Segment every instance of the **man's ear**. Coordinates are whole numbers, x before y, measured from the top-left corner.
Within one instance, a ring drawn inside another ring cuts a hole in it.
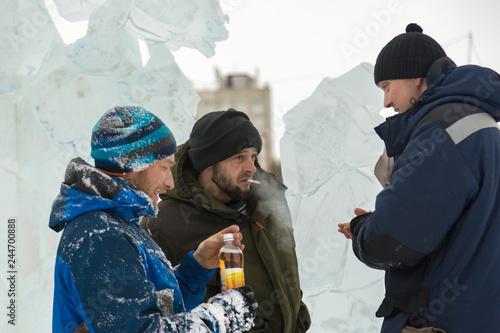
[[[427,88],[426,78],[415,78],[416,82],[415,80],[416,85],[421,93],[423,93]]]
[[[213,166],[209,166],[200,172],[198,176],[198,181],[202,187],[206,189],[206,186],[211,183]]]

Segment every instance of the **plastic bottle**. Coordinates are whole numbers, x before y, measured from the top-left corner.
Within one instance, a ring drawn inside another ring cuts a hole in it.
[[[234,245],[234,238],[232,233],[228,233],[223,235],[224,244],[219,253],[219,257],[221,281],[222,292],[245,285],[244,280],[244,270],[243,272],[244,259],[243,254],[239,247]]]

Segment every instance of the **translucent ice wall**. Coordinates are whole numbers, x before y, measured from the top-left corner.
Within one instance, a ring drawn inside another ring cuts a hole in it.
[[[2,0],[0,15],[0,115],[0,141],[2,153],[0,157],[0,248],[0,332],[50,332],[51,325],[54,258],[60,236],[48,228],[49,211],[64,175],[65,166],[72,157],[80,156],[90,162],[89,140],[92,127],[105,110],[116,105],[141,105],[160,116],[170,127],[179,142],[186,140],[193,124],[199,98],[175,62],[172,52],[180,47],[193,47],[206,56],[214,55],[215,42],[226,39],[228,34],[224,25],[225,19],[217,0],[84,0],[80,1],[56,0]],[[65,45],[54,23],[50,13],[57,13],[64,20],[71,22],[88,22],[88,34],[71,44]],[[7,268],[8,218],[15,218],[15,238],[14,267]],[[15,303],[15,326],[8,324],[8,306],[12,299]],[[147,46],[150,57],[144,67],[138,41]],[[14,296],[8,296],[11,285],[6,276],[15,275]]]
[[[293,216],[302,290],[312,316],[312,332],[379,332],[381,323],[374,314],[383,297],[384,291],[382,272],[370,269],[359,262],[352,252],[351,243],[337,232],[337,223],[350,221],[354,216],[353,210],[358,207],[368,210],[373,209],[375,196],[382,188],[373,174],[374,166],[383,149],[383,144],[372,128],[384,120],[379,114],[382,107],[382,94],[373,82],[373,66],[363,63],[340,77],[333,79],[327,78],[322,81],[310,97],[302,101],[284,115],[285,132],[280,142],[281,159],[284,182],[288,187],[287,198]]]

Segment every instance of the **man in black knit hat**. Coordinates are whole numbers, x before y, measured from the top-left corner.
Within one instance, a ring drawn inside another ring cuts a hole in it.
[[[180,146],[176,156],[176,163],[172,169],[175,185],[175,189],[162,195],[157,218],[144,218],[140,224],[160,246],[174,265],[203,239],[227,225],[237,224],[243,236],[245,263],[245,283],[253,288],[259,305],[253,332],[304,332],[310,327],[310,316],[302,298],[291,218],[284,193],[287,188],[271,174],[261,169],[256,159],[262,147],[260,134],[243,111],[230,110],[212,112],[199,119],[194,125],[189,140]],[[220,276],[218,271],[207,284],[206,300],[221,291]]]
[[[374,74],[376,85],[384,91],[384,107],[391,107],[399,113],[374,129],[384,141],[388,157],[395,158],[388,184],[375,200],[376,211],[368,212],[358,208],[354,211],[358,216],[348,223],[339,224],[339,231],[353,240],[353,249],[356,256],[369,267],[386,270],[386,290],[385,297],[376,315],[384,318],[382,332],[447,332],[455,333],[498,332],[500,325],[500,283],[500,204],[500,131],[497,123],[500,119],[500,77],[494,70],[472,65],[457,67],[435,40],[424,34],[422,28],[415,24],[409,24],[405,33],[397,36],[384,47],[377,58]]]

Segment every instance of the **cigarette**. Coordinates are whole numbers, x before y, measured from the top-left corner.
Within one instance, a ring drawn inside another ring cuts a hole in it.
[[[246,180],[250,183],[259,184],[261,184],[261,182],[256,180],[250,179]]]

